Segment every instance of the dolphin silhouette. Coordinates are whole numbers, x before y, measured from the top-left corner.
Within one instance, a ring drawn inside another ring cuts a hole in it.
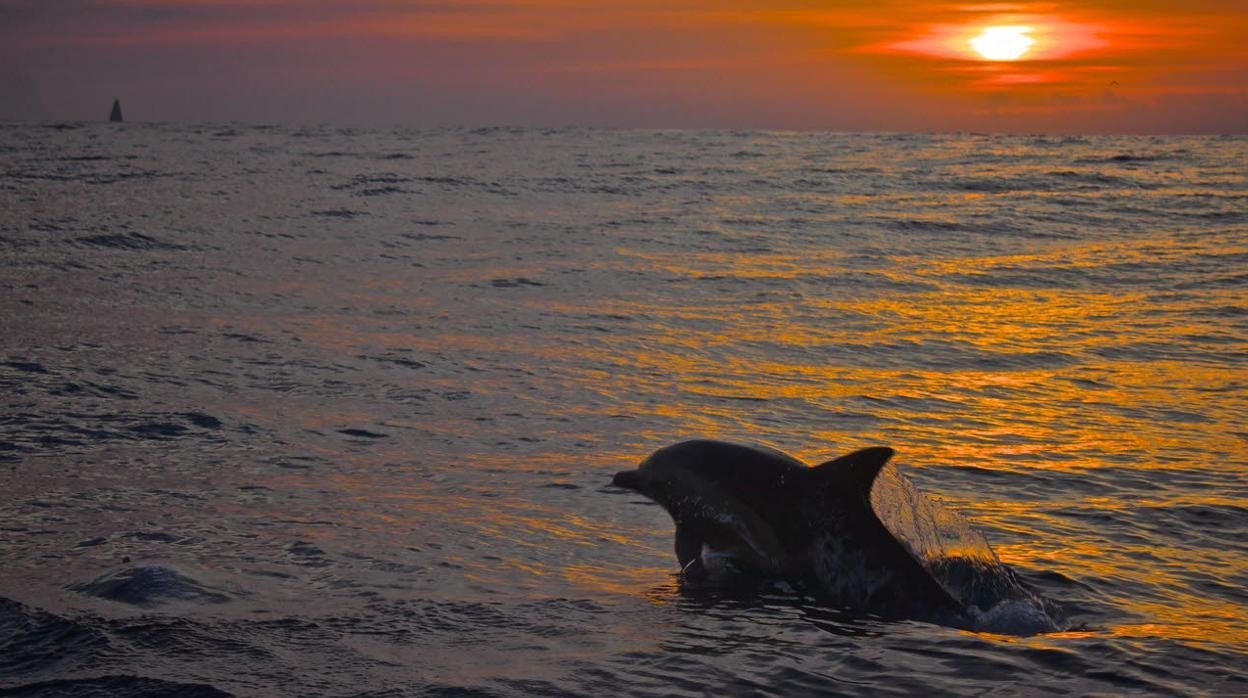
[[[697,586],[726,586],[762,580],[787,580],[829,605],[853,612],[895,619],[910,618],[975,629],[1000,630],[1001,620],[990,615],[996,608],[1011,608],[1004,633],[1018,627],[1021,635],[1055,629],[1040,599],[1026,589],[964,520],[921,495],[893,468],[884,468],[895,452],[887,447],[866,448],[813,467],[774,449],[708,440],[691,440],[660,449],[644,460],[637,469],[616,473],[613,484],[641,493],[665,508],[675,522],[675,549],[682,583]],[[881,502],[878,508],[888,514],[887,526],[872,502],[873,488]]]

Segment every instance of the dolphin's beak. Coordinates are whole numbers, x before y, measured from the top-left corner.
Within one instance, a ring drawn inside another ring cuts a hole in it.
[[[641,478],[640,473],[636,470],[627,470],[616,473],[613,479],[613,484],[617,486],[640,492],[641,490]]]

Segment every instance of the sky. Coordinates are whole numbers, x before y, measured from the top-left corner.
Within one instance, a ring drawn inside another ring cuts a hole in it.
[[[898,131],[989,131],[1063,133],[1248,133],[1248,0],[1093,0],[1086,2],[1019,2],[637,0],[0,0],[0,120],[89,120],[106,118],[113,99],[118,97],[129,120],[438,126],[499,125]]]

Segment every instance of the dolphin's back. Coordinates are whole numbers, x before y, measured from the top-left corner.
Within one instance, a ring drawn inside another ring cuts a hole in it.
[[[642,463],[639,470],[662,471],[669,467],[675,467],[700,479],[720,494],[729,496],[755,510],[767,520],[781,525],[781,535],[792,536],[796,527],[800,525],[800,513],[795,505],[808,487],[812,469],[798,459],[773,449],[711,440],[690,440],[658,450]]]
[[[678,464],[721,486],[730,484],[752,489],[768,486],[778,480],[786,480],[789,473],[804,473],[810,469],[805,463],[780,451],[765,447],[702,439],[685,441],[658,450],[641,463],[640,469],[654,469],[670,463]]]

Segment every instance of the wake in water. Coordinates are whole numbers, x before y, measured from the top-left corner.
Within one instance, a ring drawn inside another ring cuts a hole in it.
[[[882,467],[874,482],[870,495],[870,507],[884,526],[963,609],[961,620],[969,628],[977,631],[1024,635],[1056,631],[1059,627],[1055,606],[1027,588],[1010,568],[1002,563],[985,538],[962,516],[918,490],[893,464]]]

